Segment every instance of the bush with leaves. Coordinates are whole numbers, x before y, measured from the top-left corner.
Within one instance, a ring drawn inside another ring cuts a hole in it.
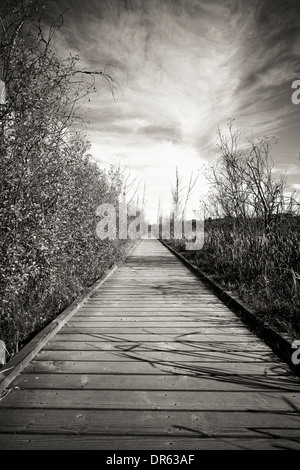
[[[51,26],[43,24],[43,9],[38,1],[19,1],[7,0],[1,12],[0,23],[0,62],[7,93],[7,103],[0,105],[0,181],[2,190],[0,196],[0,283],[1,293],[0,316],[0,339],[4,341],[10,354],[14,353],[29,336],[55,316],[125,254],[127,241],[99,240],[96,235],[96,208],[103,203],[117,204],[122,186],[120,176],[113,168],[108,172],[99,169],[88,154],[89,145],[82,134],[76,131],[77,109],[81,99],[94,90],[93,73],[77,69],[78,58],[71,57],[62,61],[53,50],[53,42],[59,25],[56,21]],[[111,78],[102,71],[101,75],[112,84]]]

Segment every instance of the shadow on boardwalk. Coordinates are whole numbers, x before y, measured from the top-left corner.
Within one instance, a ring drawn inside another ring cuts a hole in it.
[[[269,348],[243,325],[241,321],[171,254],[157,241],[141,243],[128,260],[88,301],[38,354],[15,380],[7,394],[0,402],[0,449],[66,449],[153,450],[300,449],[300,382]]]

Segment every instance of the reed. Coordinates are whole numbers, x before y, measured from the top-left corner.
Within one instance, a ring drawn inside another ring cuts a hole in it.
[[[267,324],[272,326],[296,339],[300,337],[300,323],[299,319],[300,305],[300,217],[294,216],[283,216],[278,218],[276,222],[267,233],[263,221],[258,219],[233,219],[229,218],[206,220],[205,225],[205,241],[202,249],[194,252],[184,251],[184,240],[167,240],[177,251],[181,251],[187,259],[197,266],[205,273],[211,276],[227,290],[237,295],[245,302],[256,311],[257,315]]]

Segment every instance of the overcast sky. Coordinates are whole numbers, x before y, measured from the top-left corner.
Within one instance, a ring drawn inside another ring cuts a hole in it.
[[[269,135],[276,136],[278,142],[273,152],[279,171],[289,166],[289,182],[295,185],[300,183],[300,106],[291,102],[293,80],[300,79],[300,0],[67,0],[50,0],[49,6],[53,15],[64,12],[64,23],[59,47],[62,53],[70,52],[79,55],[84,67],[95,68],[106,66],[119,85],[119,94],[114,102],[104,81],[97,81],[98,93],[94,95],[84,115],[89,122],[88,137],[92,144],[91,153],[102,165],[114,158],[122,158],[125,165],[146,182],[149,214],[156,212],[158,196],[167,208],[170,198],[170,186],[174,182],[176,166],[187,178],[191,171],[195,172],[217,155],[217,129],[233,117],[251,133],[258,136]],[[198,186],[199,193],[204,189],[201,177]],[[197,192],[193,203],[197,204],[198,196]]]

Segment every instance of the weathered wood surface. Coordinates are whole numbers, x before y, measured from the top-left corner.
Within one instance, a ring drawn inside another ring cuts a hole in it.
[[[300,449],[300,382],[283,362],[277,359],[269,348],[243,325],[241,321],[225,306],[157,240],[143,240],[131,254],[126,263],[94,293],[92,297],[40,352],[14,381],[7,393],[0,402],[0,449],[101,449],[118,450],[277,449]]]

